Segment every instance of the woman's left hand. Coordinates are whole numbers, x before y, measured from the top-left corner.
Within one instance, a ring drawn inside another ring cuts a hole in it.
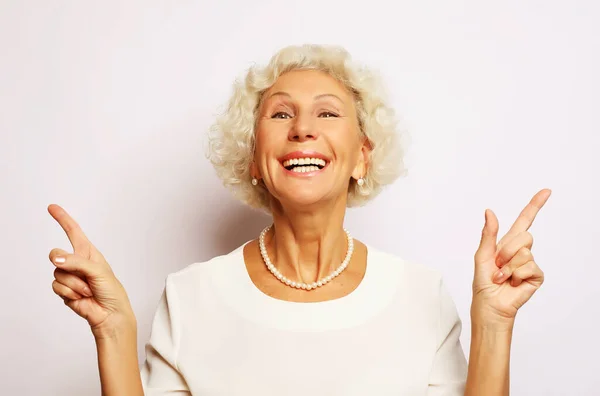
[[[480,245],[474,257],[475,261],[475,270],[473,284],[473,297],[471,309],[471,315],[472,323],[497,330],[512,330],[518,309],[526,303],[542,284],[544,280],[544,273],[534,260],[531,250],[533,242],[533,236],[528,231],[539,211],[551,195],[551,190],[543,189],[537,193],[523,210],[513,225],[504,237],[497,243],[496,242],[499,227],[497,218],[491,210],[486,210],[486,221],[482,234]]]

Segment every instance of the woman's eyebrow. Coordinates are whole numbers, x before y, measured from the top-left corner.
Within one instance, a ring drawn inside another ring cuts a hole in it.
[[[271,98],[278,95],[289,97],[291,97],[287,92],[279,91],[277,92],[276,92],[268,96],[270,97],[267,98]]]
[[[342,103],[344,103],[344,101],[338,96],[334,94],[330,93],[325,93],[323,94],[315,95],[314,100],[317,100],[326,97],[332,97],[336,99]],[[292,96],[288,93],[283,91],[279,91],[270,95],[269,98],[271,98],[275,96],[284,96],[290,98]]]
[[[313,98],[316,100],[326,97],[332,97],[338,100],[339,102],[344,103],[344,101],[338,96],[334,94],[330,93],[326,93],[324,94],[317,95]]]

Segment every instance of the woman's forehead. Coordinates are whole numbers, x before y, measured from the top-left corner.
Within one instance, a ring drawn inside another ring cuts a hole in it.
[[[282,74],[268,90],[264,93],[263,98],[265,100],[279,96],[285,98],[307,97],[316,100],[327,98],[332,98],[340,101],[345,102],[352,98],[350,91],[339,81],[325,72],[314,70],[296,70]]]

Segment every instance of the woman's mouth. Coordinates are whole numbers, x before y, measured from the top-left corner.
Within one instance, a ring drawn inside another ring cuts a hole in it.
[[[328,164],[325,160],[318,158],[296,158],[283,161],[282,165],[289,171],[300,173],[312,172],[320,170],[324,168]]]
[[[328,162],[326,160],[319,158],[306,157],[304,158],[295,158],[286,160],[282,162],[282,165],[288,172],[300,175],[306,175],[313,174],[320,171],[327,166]]]

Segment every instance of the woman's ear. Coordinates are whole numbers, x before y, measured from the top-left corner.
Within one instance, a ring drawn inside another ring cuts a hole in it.
[[[250,167],[250,176],[253,178],[260,179],[260,174],[258,170],[258,168],[255,162],[256,161],[252,161]]]
[[[369,164],[369,156],[372,149],[370,142],[367,138],[364,138],[358,157],[357,164],[351,176],[355,179],[364,178],[367,172]]]

